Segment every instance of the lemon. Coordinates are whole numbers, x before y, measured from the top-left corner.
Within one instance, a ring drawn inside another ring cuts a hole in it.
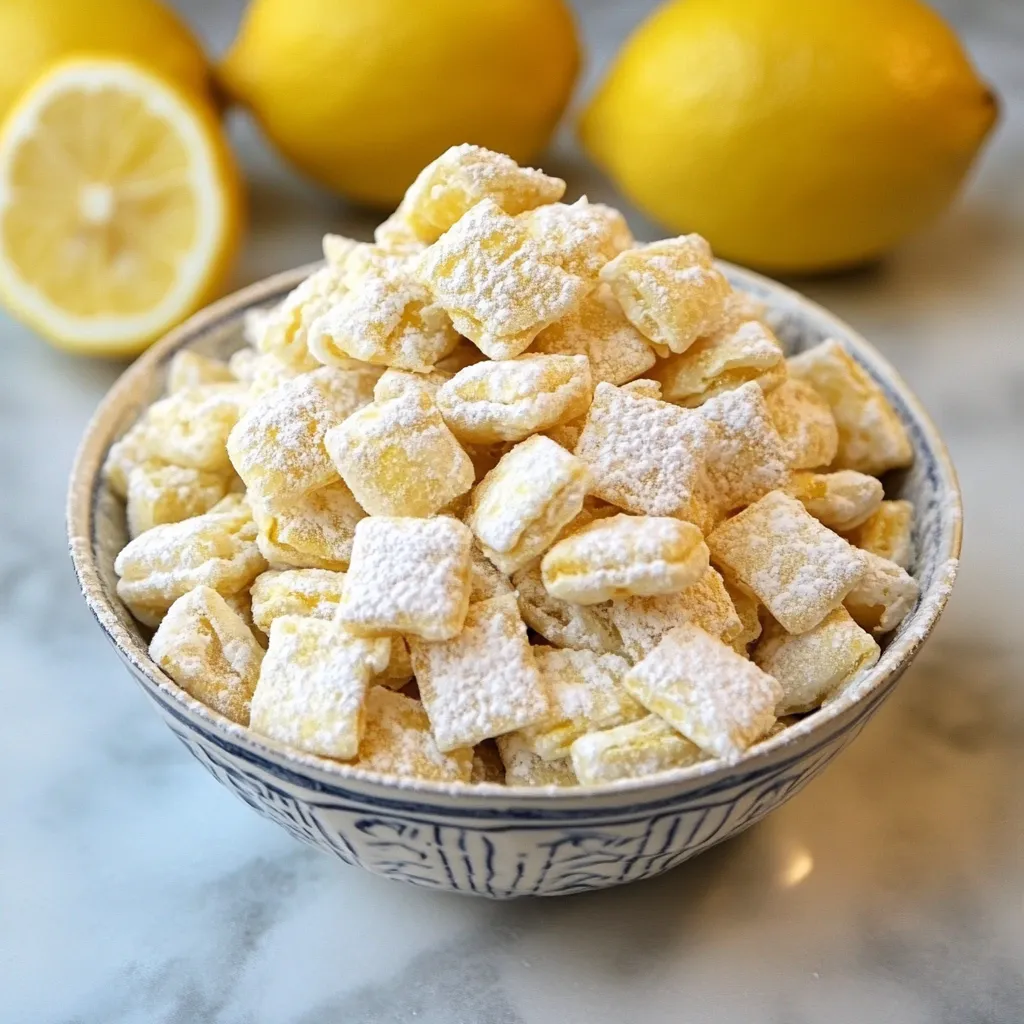
[[[218,70],[226,92],[249,108],[280,152],[311,177],[348,197],[375,205],[393,206],[421,168],[451,145],[470,142],[506,153],[525,163],[542,149],[558,121],[569,96],[578,67],[579,51],[572,16],[560,0],[253,0],[236,39]]]
[[[184,24],[168,9],[154,0],[0,0],[0,119],[20,94],[51,63],[75,53],[115,55],[136,61],[152,68],[193,91],[205,92],[208,82],[208,66],[201,48]]]
[[[212,112],[194,96],[132,63],[111,59],[69,59],[46,72],[15,105],[0,128],[0,296],[13,311],[49,339],[69,349],[92,354],[131,355],[214,296],[224,280],[239,236],[241,190],[237,171]]]
[[[839,268],[873,259],[936,215],[951,200],[997,115],[995,97],[979,80],[952,30],[918,0],[675,0],[658,10],[627,42],[581,120],[580,135],[585,148],[639,207],[674,230],[700,232],[724,257],[775,271],[806,272]]]

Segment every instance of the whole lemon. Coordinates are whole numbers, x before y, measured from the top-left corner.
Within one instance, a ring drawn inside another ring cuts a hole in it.
[[[202,49],[187,28],[171,11],[155,0],[0,0],[0,117],[5,115],[18,95],[49,65],[61,58],[77,53],[126,57],[195,92],[206,91],[209,70]]]
[[[978,78],[953,32],[934,12],[916,0],[677,0],[659,9],[627,42],[581,120],[580,133],[585,148],[638,206],[674,230],[700,232],[726,258],[780,272],[810,272],[845,267],[877,257],[937,214],[952,198],[997,115],[995,96]]]
[[[351,198],[377,205],[394,205],[420,169],[453,144],[470,142],[504,152],[521,162],[531,160],[546,144],[568,100],[579,65],[579,49],[572,17],[561,0],[254,0],[218,72],[227,93],[249,107],[279,151],[313,179]]]

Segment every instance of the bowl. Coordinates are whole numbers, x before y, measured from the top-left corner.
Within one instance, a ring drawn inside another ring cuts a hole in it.
[[[276,302],[314,268],[306,266],[257,283],[201,311],[153,347],[125,372],[98,408],[85,433],[71,475],[68,515],[71,554],[84,597],[99,625],[167,725],[191,753],[216,778],[249,805],[302,840],[350,864],[418,885],[497,898],[565,894],[617,885],[660,874],[750,826],[798,792],[850,743],[888,696],[938,620],[954,582],[961,537],[961,497],[950,457],[926,413],[889,364],[850,327],[789,289],[747,271],[721,263],[731,282],[765,302],[780,339],[792,352],[837,337],[886,394],[908,430],[915,452],[914,467],[887,480],[888,495],[910,498],[915,506],[916,576],[921,586],[920,603],[885,647],[879,662],[829,705],[753,748],[736,763],[709,762],[643,779],[562,790],[443,783],[391,778],[300,752],[250,732],[188,697],[147,655],[147,636],[116,596],[113,560],[127,539],[123,503],[107,489],[100,472],[108,447],[162,391],[167,361],[184,347],[224,358],[242,344],[242,320],[248,310]]]

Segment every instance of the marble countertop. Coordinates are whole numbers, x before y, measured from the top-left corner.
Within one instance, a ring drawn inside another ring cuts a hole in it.
[[[1013,1024],[1024,1020],[1024,708],[1020,610],[1024,603],[1024,484],[1021,477],[1024,395],[1024,13],[1016,0],[980,4],[942,3],[1004,101],[1004,120],[966,195],[946,216],[877,269],[801,286],[876,341],[921,395],[951,445],[966,494],[966,537],[961,578],[942,624],[898,690],[849,751],[791,802],[750,831],[661,878],[607,892],[552,901],[497,904],[417,890],[340,866],[258,817],[192,762],[115,659],[78,595],[64,543],[63,508],[67,472],[81,429],[120,367],[64,357],[9,320],[0,318],[0,652],[0,1021],[12,1024],[307,1024],[338,1021],[347,1024],[601,1024],[670,1021],[758,1024]],[[366,234],[371,220],[289,177],[241,122],[233,128],[252,180],[252,228],[237,283],[314,258],[324,229]],[[579,0],[595,71],[620,33],[650,5]],[[241,3],[194,3],[185,11],[215,50],[228,38]],[[564,144],[547,164],[594,198],[612,198],[612,191]],[[641,237],[654,229],[631,217]]]

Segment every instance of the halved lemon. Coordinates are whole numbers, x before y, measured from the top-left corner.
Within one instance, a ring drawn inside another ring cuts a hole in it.
[[[119,59],[75,58],[52,67],[25,92],[0,129],[0,296],[13,312],[54,343],[80,353],[131,356],[219,293],[230,267],[240,234],[242,188],[239,173],[215,117],[200,100],[142,67]]]

